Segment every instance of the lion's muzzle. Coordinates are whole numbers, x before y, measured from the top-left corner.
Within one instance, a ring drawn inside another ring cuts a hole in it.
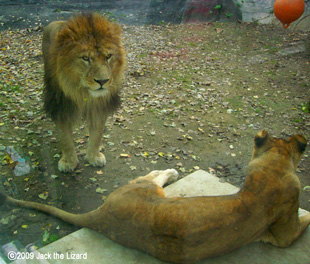
[[[110,79],[106,79],[100,80],[94,79],[95,83],[96,81],[101,87],[97,90],[99,90],[103,89],[103,85],[105,85],[109,80]]]

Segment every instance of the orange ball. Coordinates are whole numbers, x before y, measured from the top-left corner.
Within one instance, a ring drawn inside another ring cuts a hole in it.
[[[278,20],[280,20],[283,25],[284,28],[288,28],[290,24],[291,23],[299,18],[303,14],[305,7],[305,5],[304,0],[276,0],[274,4],[274,13]]]

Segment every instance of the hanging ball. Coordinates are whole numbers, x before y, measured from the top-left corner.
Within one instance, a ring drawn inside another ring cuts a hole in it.
[[[274,4],[274,13],[278,20],[282,23],[284,28],[288,28],[290,24],[299,18],[300,18],[304,11],[305,7],[305,5],[304,0],[276,0]]]

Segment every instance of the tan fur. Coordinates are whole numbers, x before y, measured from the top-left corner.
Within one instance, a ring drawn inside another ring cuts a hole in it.
[[[100,141],[107,116],[116,109],[119,103],[118,95],[122,82],[125,63],[125,54],[121,40],[121,28],[116,24],[109,21],[94,13],[75,17],[67,21],[56,21],[49,24],[44,30],[42,46],[45,70],[45,88],[44,92],[45,98],[45,109],[55,122],[60,134],[63,155],[58,165],[59,170],[64,172],[73,171],[78,161],[74,148],[72,136],[73,125],[82,117],[86,119],[89,129],[90,138],[86,158],[93,166],[104,166],[105,158],[103,154],[99,152]]]
[[[154,171],[144,177],[139,178],[111,193],[104,204],[97,209],[88,213],[79,215],[69,213],[51,206],[18,200],[6,196],[9,203],[14,205],[37,209],[53,215],[73,224],[94,229],[108,236],[113,240],[126,246],[142,250],[164,261],[175,263],[194,263],[203,259],[224,254],[254,241],[264,241],[280,247],[287,247],[301,235],[310,222],[310,214],[306,213],[302,216],[298,216],[300,184],[295,172],[299,160],[306,147],[306,141],[304,137],[299,135],[293,136],[286,140],[272,138],[263,130],[256,136],[252,160],[249,164],[248,171],[244,186],[237,194],[224,196],[183,198],[166,198],[162,187],[166,182],[177,179],[177,174],[176,170]],[[0,194],[0,205],[5,197],[2,193],[2,200]]]

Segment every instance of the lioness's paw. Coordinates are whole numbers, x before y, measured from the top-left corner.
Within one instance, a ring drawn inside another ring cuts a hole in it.
[[[145,176],[142,176],[138,177],[135,179],[131,181],[129,181],[129,184],[133,184],[139,182],[139,181],[148,180],[152,180],[157,177],[158,177],[158,175],[162,172],[164,171],[161,170],[155,170],[151,172]]]
[[[155,170],[153,171],[152,171],[148,174],[145,176],[141,176],[144,177],[145,177],[149,179],[152,179],[156,177],[162,172],[164,171],[160,170]]]
[[[167,183],[168,184],[169,184],[176,181],[177,180],[179,176],[178,172],[174,169],[168,169],[162,172],[162,173],[166,174],[168,176]]]
[[[63,157],[59,160],[58,165],[58,170],[62,172],[73,172],[76,167],[78,163],[78,161],[77,157]]]
[[[93,166],[98,166],[100,167],[105,166],[106,162],[106,158],[105,158],[104,154],[103,154],[99,152],[94,155],[88,154],[86,156],[86,160]]]

